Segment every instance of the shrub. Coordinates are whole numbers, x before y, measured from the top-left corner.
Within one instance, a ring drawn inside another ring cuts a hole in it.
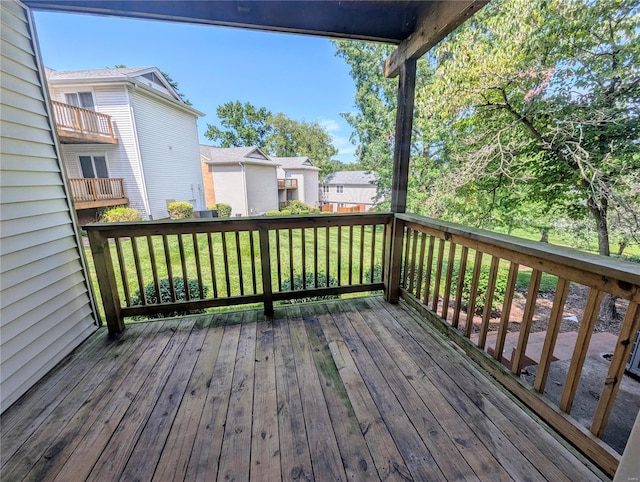
[[[210,207],[207,208],[210,210],[217,210],[218,212],[218,216],[221,217],[230,217],[232,209],[230,205],[222,203],[218,203]]]
[[[486,294],[489,281],[489,274],[490,270],[488,266],[482,266],[478,282],[478,286],[475,304],[475,314],[479,315],[483,313],[486,298]],[[491,308],[492,312],[497,312],[497,307],[503,303],[507,285],[507,277],[499,274],[496,279],[494,295]],[[468,304],[470,300],[471,288],[473,274],[472,270],[467,270],[464,277],[463,294],[463,298]]]
[[[270,210],[265,213],[267,217],[268,216],[277,216],[281,215],[280,211],[276,210]]]
[[[303,290],[303,278],[301,274],[295,274],[293,280],[293,289],[290,277],[282,282],[282,291],[298,291]],[[288,300],[287,303],[300,303],[323,300],[336,299],[340,297],[337,295],[324,295],[322,296],[317,296]],[[314,287],[315,279],[315,272],[307,272],[305,277],[307,289]],[[327,276],[322,273],[317,273],[318,284],[318,288],[327,287]],[[338,286],[338,281],[334,276],[329,276],[329,287]]]
[[[168,204],[168,212],[171,219],[187,219],[192,217],[193,211],[193,207],[190,203],[181,201],[173,202]]]
[[[292,213],[291,210],[287,209],[279,211],[279,214],[284,216],[293,214]]]
[[[297,200],[293,200],[288,203],[287,209],[293,214],[308,214],[311,212],[319,212],[318,208],[314,208],[313,206],[308,205],[301,201]]]
[[[167,278],[159,280],[161,302],[158,299],[154,283],[147,284],[144,288],[147,304],[167,303],[172,301],[169,279]],[[197,314],[206,312],[202,309],[193,309],[191,310],[185,310],[166,313],[160,313],[143,316],[135,317],[135,319],[158,318],[181,316],[191,314]],[[173,282],[176,294],[176,301],[186,301],[185,285],[182,277],[174,277]],[[196,279],[192,279],[188,281],[188,286],[190,299],[200,299],[199,285]],[[138,305],[142,304],[142,299],[140,290],[136,290],[131,299],[133,305]],[[208,292],[208,287],[203,285],[203,294],[206,299]]]
[[[119,206],[108,210],[103,213],[101,218],[101,222],[129,222],[142,221],[143,219],[142,215],[137,209],[123,206]]]
[[[375,264],[373,270],[373,283],[378,283],[383,281],[382,278],[382,266],[378,264]],[[363,282],[367,283],[371,282],[371,269],[367,269],[364,274]]]

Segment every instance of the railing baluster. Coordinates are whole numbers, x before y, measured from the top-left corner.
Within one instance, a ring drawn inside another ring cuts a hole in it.
[[[223,231],[221,234],[223,255],[223,263],[225,276],[226,292],[227,292],[226,296],[229,297],[231,296],[230,272],[229,274],[230,269],[228,257],[228,245],[227,241],[226,232]]]
[[[511,261],[510,265],[507,283],[502,310],[501,318],[493,356],[497,361],[501,361],[508,327],[517,278],[519,265]]]
[[[162,236],[166,267],[167,267],[168,281],[170,289],[171,301],[175,302],[177,298],[175,286],[173,276],[171,260],[170,256],[170,252],[167,235],[162,234]]]
[[[451,290],[453,271],[455,261],[456,245],[451,240],[449,243],[449,250],[444,292],[442,308],[442,318],[446,321],[448,317],[449,305]]]
[[[604,293],[596,289],[591,288],[582,319],[568,371],[563,392],[559,404],[560,409],[570,415],[580,377],[599,310]]]
[[[240,294],[242,297],[245,293],[243,272],[241,251],[240,244],[240,231],[235,231],[235,236],[236,254],[238,273],[238,277],[240,288]]]
[[[445,241],[442,237],[439,241],[439,246],[438,250],[437,259],[436,275],[434,287],[434,293],[432,303],[432,310],[437,313],[437,308],[439,300],[440,292],[440,288],[442,273],[444,253]]]
[[[562,317],[568,294],[570,282],[563,278],[558,278],[551,312],[540,361],[537,371],[534,383],[534,387],[538,392],[543,393],[545,388],[551,363],[555,360],[553,355],[555,348],[556,342],[562,321]]]
[[[461,309],[462,303],[462,299],[464,284],[466,269],[468,254],[468,247],[463,245],[458,273],[456,289],[456,294],[455,298],[453,318],[451,323],[454,328],[458,328]]]
[[[483,253],[477,249],[474,261],[474,267],[472,275],[472,280],[471,284],[469,301],[467,307],[467,314],[465,324],[465,335],[468,339],[471,335],[476,306],[476,300],[478,292],[479,280],[482,268],[482,263]]]
[[[293,291],[294,289],[294,275],[293,252],[293,233],[290,227],[288,231],[289,256],[289,260],[290,282],[290,290]]]
[[[214,252],[212,238],[212,233],[208,231],[207,236],[208,248],[209,258],[211,273],[212,281],[213,297],[218,298],[217,278],[216,273]]]
[[[374,283],[375,260],[376,254],[376,249],[377,225],[371,225],[371,241],[370,264],[370,277],[369,282]]]
[[[349,240],[348,263],[348,285],[352,285],[353,269],[353,236],[354,234],[353,225],[349,225]]]
[[[338,286],[341,286],[342,274],[342,226],[338,225],[337,244],[338,245],[337,252],[337,278]]]
[[[314,259],[314,288],[318,288],[318,252],[318,238],[317,227],[314,227],[313,230],[314,252],[313,251]]]
[[[268,225],[266,224],[260,224],[258,233],[259,237],[260,257],[261,264],[262,284],[264,311],[265,316],[273,316],[272,272],[271,267],[270,240]],[[278,241],[278,232],[276,229],[276,241]]]
[[[275,238],[276,250],[277,274],[277,280],[278,292],[282,292],[282,267],[281,262],[282,264],[281,255],[281,232],[279,228],[274,231]],[[262,257],[262,251],[261,254]]]
[[[250,244],[251,267],[252,277],[252,282],[253,294],[257,294],[257,288],[256,265],[255,257],[254,236],[254,231],[248,231],[248,233]],[[267,257],[270,257],[270,254],[267,254]]]
[[[199,292],[199,297],[201,300],[205,298],[204,294],[204,290],[201,263],[197,233],[192,233],[192,240],[195,260],[196,266],[197,279]]]
[[[326,225],[325,230],[325,257],[326,257],[325,261],[326,283],[326,287],[330,287],[330,227]]]
[[[307,284],[306,275],[307,271],[306,264],[306,228],[301,228],[301,240],[302,250],[301,248],[302,256],[302,284],[303,290],[307,288]],[[293,279],[292,281],[292,289],[293,287]]]
[[[432,273],[433,267],[433,260],[435,245],[435,237],[431,235],[429,241],[429,245],[427,261],[427,268],[426,275],[424,296],[423,301],[425,305],[428,305],[429,297],[430,293]]]
[[[363,284],[364,264],[365,237],[365,227],[363,223],[361,226],[360,233],[359,266],[359,284]]]
[[[151,236],[146,236],[152,273],[153,283],[156,293],[157,304],[163,302],[162,298],[156,261],[154,249],[153,241]]]
[[[483,311],[483,315],[481,327],[478,344],[479,348],[484,349],[488,332],[491,317],[493,301],[495,293],[496,283],[500,259],[496,256],[492,256],[487,289],[485,295],[485,305]]]
[[[418,230],[413,230],[412,241],[411,258],[410,265],[410,274],[408,290],[409,292],[414,293],[413,289],[415,285],[415,267],[417,252],[417,248]]]
[[[519,376],[521,372],[523,362],[525,357],[528,340],[534,313],[541,280],[542,273],[538,270],[533,269],[527,295],[523,319],[520,326],[520,331],[516,350],[512,362],[512,371],[515,375]]]
[[[141,300],[143,305],[147,305],[148,303],[144,287],[144,283],[142,275],[142,271],[140,263],[140,257],[138,251],[137,242],[137,238],[132,236],[130,239],[131,240],[132,252],[134,260],[134,265],[135,265],[138,284],[140,295]]]
[[[417,276],[417,285],[414,294],[419,300],[421,298],[422,288],[424,272],[424,261],[426,246],[426,233],[422,232],[420,236],[420,251],[418,257],[419,260]]]
[[[610,365],[593,419],[591,428],[591,432],[598,437],[602,438],[621,383],[626,365],[630,355],[634,340],[640,328],[640,306],[636,303],[630,302],[624,318]]]
[[[402,269],[401,283],[402,287],[407,288],[408,283],[407,282],[408,278],[409,264],[409,260],[410,244],[412,232],[411,228],[406,228],[405,233],[403,237],[404,247],[404,251]]]
[[[185,252],[183,236],[182,234],[177,234],[178,240],[180,259],[182,272],[182,276],[184,289],[185,300],[191,300],[191,295],[189,287],[189,282],[187,268]]]
[[[386,269],[387,253],[391,251],[391,236],[389,230],[390,224],[386,222],[383,226],[383,231],[381,247],[382,252],[381,259],[381,279],[384,283],[387,267]],[[388,285],[386,289],[389,289]]]
[[[120,270],[120,274],[122,282],[124,295],[125,295],[125,302],[127,307],[131,306],[131,300],[129,288],[128,283],[128,279],[126,267],[124,263],[124,258],[122,250],[122,246],[119,237],[116,237],[114,241],[115,241],[117,257]]]

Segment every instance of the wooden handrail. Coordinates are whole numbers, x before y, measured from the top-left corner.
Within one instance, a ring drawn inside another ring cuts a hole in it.
[[[605,430],[634,340],[640,326],[640,265],[549,244],[535,242],[408,214],[397,214],[395,218],[388,298],[393,303],[400,295],[437,327],[459,344],[473,359],[484,367],[498,380],[610,475],[614,475],[620,456],[600,440]],[[601,301],[605,295],[614,295],[628,302],[611,363],[589,431],[570,416]],[[560,400],[555,403],[543,397],[570,283],[589,287],[589,296],[583,309],[582,320]],[[519,376],[526,362],[532,363],[526,355],[542,277],[550,275],[557,277],[557,287],[533,386],[526,384]],[[521,318],[514,321],[520,324],[517,343],[511,354],[503,353],[506,337],[512,320],[511,307],[518,284],[523,289],[518,273],[529,275]],[[485,347],[497,283],[504,288],[504,298],[493,352]],[[480,320],[474,320],[477,305],[481,307]]]
[[[294,178],[287,178],[285,179],[278,179],[278,189],[297,189],[298,187],[298,180]]]
[[[111,120],[111,116],[91,110],[74,106],[56,101],[52,101],[55,121],[58,128],[63,130],[67,130],[84,135],[106,137],[111,139],[115,139]]]
[[[123,317],[180,312],[208,307],[263,302],[266,314],[273,313],[273,300],[285,300],[383,289],[386,238],[390,233],[391,213],[341,216],[317,215],[274,217],[196,219],[173,221],[153,221],[141,223],[105,223],[86,225],[98,279],[110,333],[117,333],[124,328]],[[161,284],[166,284],[170,299],[160,300]],[[177,283],[191,288],[182,290],[177,288]]]
[[[69,182],[72,198],[74,202],[85,202],[122,199],[126,198],[124,187],[124,182],[123,178],[70,178]]]

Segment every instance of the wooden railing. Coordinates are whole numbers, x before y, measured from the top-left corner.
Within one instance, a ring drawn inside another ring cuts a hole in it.
[[[278,179],[278,189],[297,189],[298,187],[298,183],[297,179],[292,178],[289,178],[285,179]]]
[[[69,182],[72,198],[74,202],[85,202],[126,199],[123,182],[123,178],[70,178]]]
[[[114,144],[119,142],[115,137],[110,116],[105,114],[55,101],[52,101],[54,116],[57,128],[58,134],[62,142],[97,142]]]
[[[272,314],[274,301],[380,290],[384,288],[383,282],[392,215],[388,214],[341,216],[318,215],[275,217],[173,221],[157,221],[142,223],[94,224],[86,226],[109,331],[116,334],[124,328],[124,318],[131,316],[154,316],[199,310],[209,307],[262,302],[266,314]]]
[[[388,298],[393,303],[400,295],[463,348],[469,356],[490,372],[495,378],[612,476],[617,467],[620,456],[601,440],[614,404],[640,321],[640,269],[638,265],[550,245],[520,239],[410,215],[395,215]],[[624,315],[606,377],[602,382],[598,404],[588,431],[570,416],[591,338],[603,298],[612,295],[624,301]],[[578,287],[588,292],[580,320],[577,336],[559,401],[553,402],[544,396],[569,290]],[[544,342],[532,385],[519,377],[527,360],[527,348],[534,318],[542,301],[539,292],[542,279],[553,286],[553,301],[547,315],[538,317],[537,324],[543,323]],[[504,353],[507,332],[518,328],[517,344],[511,353]],[[511,315],[516,295],[524,307],[517,317]],[[489,349],[489,335],[495,345]],[[637,413],[628,413],[633,421]]]

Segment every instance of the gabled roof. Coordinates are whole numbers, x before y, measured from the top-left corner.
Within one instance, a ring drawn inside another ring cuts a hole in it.
[[[259,148],[254,146],[246,147],[238,147],[224,148],[205,145],[200,145],[200,152],[201,156],[207,164],[214,165],[225,165],[243,163],[243,164],[266,165],[276,168],[279,165],[274,161]]]
[[[372,185],[378,179],[374,173],[366,171],[338,171],[326,176],[324,180],[324,184],[353,185]]]
[[[283,169],[299,169],[314,170],[319,171],[320,169],[313,164],[308,157],[300,156],[302,157],[283,157],[269,156]]]
[[[164,77],[161,71],[155,67],[124,67],[118,68],[92,69],[68,71],[59,71],[49,68],[45,68],[45,73],[48,83],[52,85],[59,85],[117,83],[129,82],[140,88],[178,104],[199,116],[203,117],[204,113],[198,111],[185,103],[177,92]],[[154,87],[153,84],[159,84],[164,90]],[[154,82],[149,79],[150,75],[159,82]]]

